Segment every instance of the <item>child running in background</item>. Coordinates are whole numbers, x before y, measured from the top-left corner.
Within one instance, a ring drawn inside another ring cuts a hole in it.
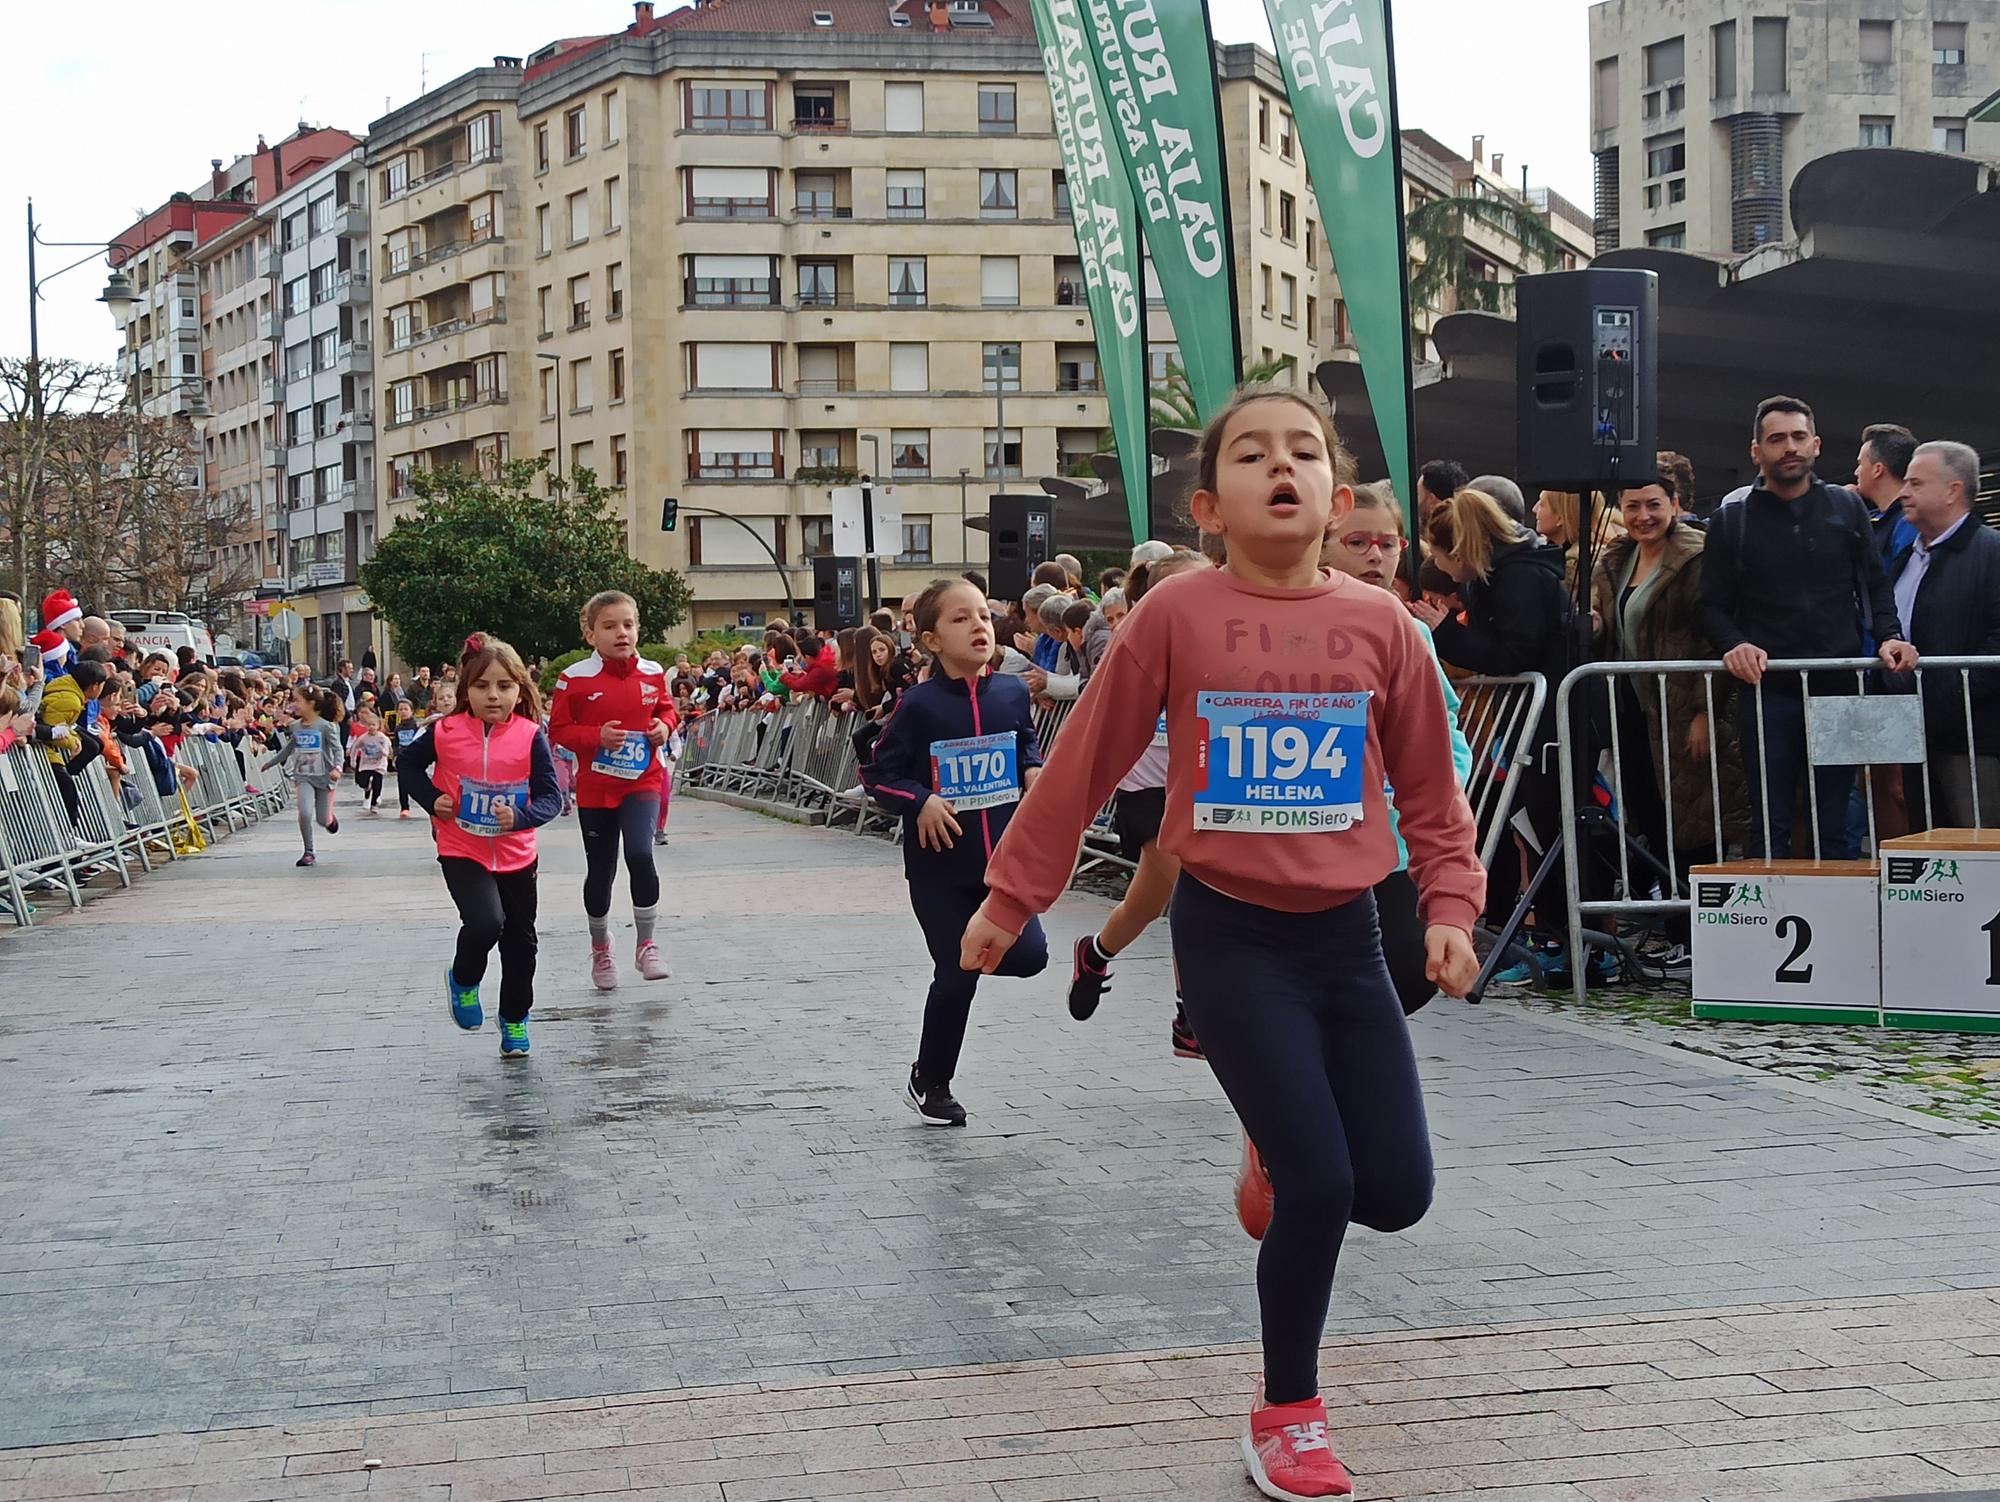
[[[966,580],[935,581],[918,597],[914,609],[917,639],[935,657],[930,678],[904,692],[861,770],[862,784],[884,810],[903,817],[903,849],[912,905],[934,962],[919,1050],[906,1086],[905,1101],[927,1125],[964,1126],[968,1114],[951,1092],[978,978],[959,965],[959,940],[987,893],[987,866],[1025,789],[1036,781],[1041,761],[1032,720],[1032,701],[1023,679],[991,673],[995,637],[984,593]],[[1019,941],[989,972],[1024,978],[1039,974],[1047,962],[1047,943],[1036,920],[1025,915]]]
[[[1117,786],[1112,820],[1123,857],[1136,865],[1125,894],[1096,935],[1078,939],[1073,956],[1073,974],[1068,999],[1071,1016],[1082,1022],[1094,1013],[1111,977],[1110,963],[1166,911],[1180,872],[1178,862],[1161,848],[1159,835],[1165,807],[1168,761],[1167,721],[1162,713],[1151,744]],[[1124,598],[1135,606],[1153,586],[1174,574],[1209,567],[1210,560],[1192,550],[1175,549],[1163,557],[1140,562],[1128,573]],[[1178,999],[1169,1035],[1175,1055],[1199,1060],[1201,1049]]]
[[[379,714],[372,710],[358,714],[362,732],[351,746],[355,768],[355,781],[364,801],[364,812],[371,817],[379,817],[379,806],[391,757],[393,743],[383,731]]]
[[[1393,592],[1407,545],[1402,511],[1386,483],[1354,486],[1354,506],[1329,538],[1323,557],[1330,566],[1371,586]],[[1398,867],[1373,888],[1385,962],[1405,1015],[1415,1014],[1437,991],[1428,974],[1424,927],[1420,918],[1418,889],[1408,874],[1408,852],[1398,831]],[[1460,701],[1441,665],[1436,669],[1449,718],[1454,771],[1461,788],[1467,785],[1474,757],[1459,722]],[[1418,628],[1435,664],[1437,660],[1429,629],[1418,621]],[[1399,821],[1393,789],[1389,788],[1391,828]]]
[[[308,868],[316,864],[313,827],[317,824],[331,834],[339,832],[339,822],[333,811],[333,796],[344,764],[340,730],[341,704],[331,691],[302,683],[291,690],[292,718],[279,749],[261,762],[262,769],[283,766],[295,785],[299,826],[305,851],[295,865]]]
[[[463,707],[441,716],[414,741],[398,762],[404,789],[431,813],[439,863],[462,922],[447,979],[448,1008],[456,1025],[470,1032],[484,1023],[478,989],[496,944],[501,955],[500,1056],[522,1058],[530,1053],[528,1029],[537,952],[537,828],[555,817],[561,805],[550,744],[541,727],[540,694],[516,650],[499,639],[476,633],[467,638],[457,673]]]
[[[593,984],[600,990],[613,990],[619,981],[608,932],[611,898],[621,847],[629,877],[636,932],[635,966],[646,981],[668,978],[670,971],[654,937],[660,884],[652,853],[663,790],[662,748],[676,722],[663,666],[638,655],[639,617],[635,600],[620,591],[594,594],[581,613],[583,635],[593,654],[565,670],[557,680],[550,711],[550,740],[574,752],[579,760],[576,800],[586,859],[584,905],[590,928]]]
[[[1428,1131],[1408,1026],[1384,964],[1372,890],[1397,864],[1385,786],[1394,783],[1426,921],[1427,973],[1450,994],[1462,994],[1478,973],[1470,933],[1485,896],[1470,810],[1456,782],[1438,673],[1406,609],[1392,594],[1320,568],[1324,539],[1351,507],[1351,464],[1325,414],[1292,392],[1243,391],[1212,418],[1203,435],[1193,513],[1202,532],[1226,545],[1227,565],[1166,580],[1124,624],[986,875],[992,891],[965,929],[962,964],[990,974],[1069,882],[1079,835],[1152,739],[1163,708],[1172,731],[1161,845],[1182,864],[1170,914],[1189,1022],[1248,1136],[1237,1192],[1238,1218],[1262,1243],[1257,1269],[1265,1370],[1241,1440],[1251,1479],[1267,1497],[1346,1496],[1352,1482],[1330,1448],[1316,1370],[1335,1268],[1350,1221],[1388,1232],[1412,1226],[1428,1210],[1434,1185]]]
[[[399,811],[398,818],[404,820],[411,819],[410,796],[402,776],[402,760],[407,750],[422,733],[424,726],[420,723],[416,706],[410,699],[406,698],[397,705],[394,732],[394,769],[397,779]]]

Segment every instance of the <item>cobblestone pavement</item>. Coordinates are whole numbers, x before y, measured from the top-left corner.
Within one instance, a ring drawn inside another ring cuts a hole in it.
[[[880,1373],[939,1369],[970,1417],[1016,1412],[1010,1382],[962,1368],[1232,1345],[1254,1334],[1253,1256],[1227,1208],[1236,1131],[1206,1071],[1170,1057],[1164,934],[1147,936],[1091,1024],[1066,1019],[1060,974],[984,990],[960,1081],[972,1128],[926,1132],[894,1100],[914,1039],[926,967],[891,849],[687,801],[665,860],[675,980],[600,996],[587,989],[573,827],[545,836],[543,977],[532,1061],[503,1069],[492,1033],[457,1035],[438,995],[452,918],[420,825],[349,820],[301,873],[288,823],[267,824],[72,916],[0,940],[0,1445],[96,1444],[70,1457],[0,1454],[0,1501],[70,1472],[89,1490],[116,1470],[87,1457],[128,1454],[197,1470],[157,1482],[157,1496],[306,1496],[314,1486],[438,1498],[553,1496],[564,1444],[525,1442],[618,1406],[617,1444],[708,1443],[715,1462],[761,1453],[775,1470],[662,1477],[630,1455],[598,1469],[644,1496],[826,1496],[842,1483],[761,1485],[835,1453],[780,1445],[809,1405],[869,1407]],[[1352,1238],[1335,1297],[1328,1384],[1373,1496],[1450,1494],[1461,1467],[1561,1458],[1598,1475],[1519,1473],[1546,1492],[1487,1492],[1498,1472],[1466,1478],[1487,1496],[1620,1498],[1634,1455],[1694,1445],[1726,1392],[1771,1398],[1715,1470],[1848,1460],[1798,1497],[1954,1490],[1950,1459],[2000,1410],[2000,1330],[1977,1290],[2000,1287],[2000,1163],[1991,1140],[1850,1092],[1785,1079],[1521,1006],[1436,1004],[1415,1022],[1440,1165],[1437,1209],[1411,1234]],[[1074,1486],[1083,1428],[1162,1439],[1198,1495],[1246,1495],[1219,1425],[1242,1408],[1253,1361],[1237,1349],[1161,1376],[1198,1375],[1204,1389],[1145,1389],[1194,1429],[1137,1433],[1152,1409],[1070,1423],[1068,1402],[913,1455],[920,1412],[870,1414],[835,1446],[900,1445],[898,1484],[944,1496],[1148,1494],[1155,1480],[1002,1492],[1044,1450]],[[514,1451],[457,1447],[432,1464],[493,1463],[460,1475],[365,1476],[344,1459],[283,1492],[229,1445],[272,1446],[289,1435],[101,1447],[119,1436],[270,1424],[321,1437],[420,1412],[406,1433],[514,1434]],[[1811,1310],[1766,1316],[1744,1343],[1648,1349],[1597,1369],[1581,1346],[1646,1343],[1688,1311],[1862,1298],[1858,1322]],[[1625,1466],[1452,1422],[1537,1412]],[[1879,1409],[1882,1396],[1925,1410],[1950,1399],[1956,1439],[1829,1414]],[[619,1396],[753,1381],[823,1396],[655,1396],[662,1433]],[[1136,1400],[1140,1374],[1116,1364],[1034,1370],[1096,1372],[1075,1412]],[[1563,1334],[1526,1363],[1469,1328],[1524,1320]],[[1058,954],[1103,911],[1077,896],[1052,915]],[[1608,1401],[1635,1403],[1643,1425],[1577,1422]],[[1380,1480],[1421,1467],[1431,1478],[1392,1493]],[[929,1457],[999,1469],[934,1474]],[[709,1412],[750,1427],[702,1432]],[[1628,1315],[1651,1332],[1602,1334]]]

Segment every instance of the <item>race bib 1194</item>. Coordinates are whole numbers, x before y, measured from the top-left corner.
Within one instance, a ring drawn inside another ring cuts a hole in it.
[[[1020,799],[1018,737],[1013,731],[934,742],[930,745],[934,786],[939,796],[961,812],[1010,804]]]
[[[1193,801],[1194,828],[1265,834],[1341,831],[1361,821],[1364,813],[1364,768],[1369,694],[1245,693],[1204,692],[1198,695],[1197,789]]]

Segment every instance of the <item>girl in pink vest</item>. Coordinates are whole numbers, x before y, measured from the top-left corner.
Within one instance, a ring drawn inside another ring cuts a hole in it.
[[[530,1048],[527,1028],[536,958],[536,828],[557,816],[562,804],[550,744],[541,727],[541,707],[535,683],[512,646],[477,632],[467,638],[459,667],[456,707],[433,722],[398,759],[397,772],[404,792],[431,811],[440,867],[463,922],[446,980],[449,1010],[458,1027],[474,1031],[484,1022],[478,987],[496,943],[503,961],[499,1003],[502,1058],[526,1057]]]

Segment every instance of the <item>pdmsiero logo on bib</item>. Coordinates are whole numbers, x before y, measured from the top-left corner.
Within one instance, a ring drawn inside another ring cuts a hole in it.
[[[1363,820],[1364,778],[1369,693],[1202,693],[1197,696],[1197,785],[1193,803],[1193,827],[1261,834],[1342,831]]]

